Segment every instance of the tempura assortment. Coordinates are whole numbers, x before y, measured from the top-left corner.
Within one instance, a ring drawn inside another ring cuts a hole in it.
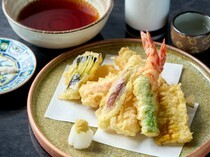
[[[92,107],[97,110],[95,112],[98,122],[98,127],[105,130],[108,129],[114,130],[118,134],[122,134],[128,136],[134,136],[139,132],[148,137],[154,137],[158,145],[177,143],[184,143],[192,141],[192,134],[188,125],[188,118],[185,98],[181,88],[181,84],[172,85],[168,85],[164,79],[160,76],[166,59],[166,50],[165,41],[163,41],[159,50],[158,51],[149,33],[141,32],[142,45],[146,54],[146,59],[144,59],[136,52],[126,47],[122,47],[118,53],[118,56],[111,58],[114,60],[114,64],[106,65],[101,65],[102,61],[102,56],[100,53],[90,52],[86,52],[75,59],[69,69],[65,73],[67,87],[65,91],[58,97],[65,100],[80,99],[83,105]]]

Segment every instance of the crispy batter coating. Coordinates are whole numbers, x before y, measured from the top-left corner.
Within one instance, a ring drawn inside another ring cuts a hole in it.
[[[142,75],[140,75],[133,83],[133,92],[135,96],[134,106],[135,105],[137,109],[137,117],[140,123],[141,127],[141,133],[149,137],[154,137],[158,135],[159,133],[158,123],[157,112],[157,108],[158,104],[155,93],[152,91],[152,87],[151,86],[150,81],[146,76]]]
[[[158,116],[159,116],[158,120],[160,132],[159,136],[156,137],[156,143],[159,145],[169,144],[176,143],[183,143],[190,142],[192,139],[192,134],[188,125],[188,118],[186,106],[186,101],[184,97],[184,95],[181,89],[181,84],[175,85],[170,85],[170,86],[165,83],[164,83],[159,87],[158,91],[159,95],[159,109]]]
[[[137,111],[133,104],[133,95],[131,95],[130,100],[131,101],[126,101],[124,105],[122,107],[118,114],[112,118],[111,117],[110,128],[114,130],[119,134],[122,134],[128,136],[135,136],[140,130],[140,126],[139,122],[137,118]]]
[[[101,101],[102,97],[105,97],[113,84],[119,76],[118,72],[115,68],[114,65],[102,65],[97,71],[95,75],[95,80],[100,79],[97,81],[89,81],[85,84],[82,85],[79,90],[79,93],[81,97],[82,104],[87,106],[94,107],[94,108],[98,107]],[[125,69],[129,69],[130,67],[142,65],[145,63],[142,60],[140,55],[132,55],[128,60],[124,67]],[[124,52],[130,52],[127,47],[126,50],[128,50]]]
[[[68,100],[80,99],[79,88],[80,88],[82,84],[84,84],[88,81],[92,80],[93,79],[98,68],[100,67],[103,60],[102,56],[100,53],[96,53],[91,51],[86,51],[85,53],[76,57],[68,68],[64,73],[66,88],[58,97],[59,99]]]
[[[132,50],[127,47],[122,47],[118,53],[118,56],[116,57],[114,57],[114,61],[117,66],[118,66],[120,70],[123,70],[125,66],[128,62],[128,60],[129,60],[131,56],[136,55],[137,55],[137,52],[136,52]],[[140,57],[139,54],[138,56]]]
[[[138,55],[134,55],[132,56],[128,59],[127,64],[126,62],[123,70],[130,69],[132,67],[140,68],[144,66],[145,62],[145,60],[140,57],[142,56]]]
[[[102,98],[106,96],[109,90],[116,79],[117,77],[118,76],[110,73],[109,75],[104,78],[99,78],[99,80],[97,82],[93,81],[89,81],[85,84],[84,84],[80,87],[79,92],[81,96],[81,100],[83,105],[92,107],[94,108],[99,107],[99,105],[101,101]]]
[[[105,64],[107,65],[103,65],[98,68],[92,81],[98,81],[99,78],[103,78],[108,79],[110,78],[104,78],[107,76],[111,73],[112,74],[117,74],[119,72],[115,67],[113,64]]]
[[[100,104],[100,108],[96,111],[96,115],[98,122],[99,127],[103,129],[107,129],[110,125],[110,122],[111,118],[117,114],[118,114],[126,100],[132,90],[132,86],[131,81],[129,81],[131,73],[131,71],[128,71],[118,76],[116,81],[114,83],[105,97],[101,102]]]

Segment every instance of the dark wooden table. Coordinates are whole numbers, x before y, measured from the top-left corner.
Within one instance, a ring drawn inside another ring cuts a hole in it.
[[[27,97],[30,86],[36,76],[39,72],[47,63],[60,54],[68,51],[73,48],[56,50],[52,49],[46,49],[37,47],[30,44],[26,42],[16,35],[10,26],[3,13],[2,8],[0,8],[0,37],[5,37],[14,39],[19,41],[25,44],[32,49],[37,59],[37,68],[35,73],[33,76],[25,85],[14,91],[6,94],[0,95],[0,157],[17,157],[34,156],[32,157],[41,156],[49,156],[47,152],[41,147],[32,133],[28,119],[27,112]],[[102,40],[106,40],[116,38],[129,38],[126,32],[124,12],[124,0],[115,0],[114,8],[106,25],[104,28],[95,38],[88,42],[89,43]],[[171,0],[171,5],[169,17],[168,22],[168,27],[167,31],[166,42],[168,45],[172,45],[169,32],[170,28],[170,24],[174,16],[180,12],[188,10],[193,10],[202,12],[210,16],[210,0]],[[210,67],[210,48],[206,51],[201,53],[201,54],[193,55],[209,67]]]

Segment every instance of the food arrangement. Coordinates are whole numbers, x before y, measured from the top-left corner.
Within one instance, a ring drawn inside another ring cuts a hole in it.
[[[146,59],[144,59],[136,52],[126,47],[121,48],[118,54],[118,56],[113,58],[115,64],[109,64],[101,65],[102,61],[102,57],[100,53],[90,52],[85,52],[84,54],[77,57],[65,72],[64,76],[65,76],[67,88],[58,98],[70,101],[76,99],[81,99],[82,105],[89,106],[96,109],[95,113],[98,121],[98,127],[105,130],[108,129],[112,129],[118,134],[122,134],[126,136],[134,136],[139,132],[148,137],[154,137],[157,144],[159,145],[190,142],[192,139],[192,134],[188,125],[188,118],[186,106],[186,101],[183,93],[181,89],[181,84],[169,85],[166,82],[160,75],[166,60],[166,48],[164,40],[158,52],[148,32],[147,33],[141,32],[141,35],[143,47],[146,54]]]

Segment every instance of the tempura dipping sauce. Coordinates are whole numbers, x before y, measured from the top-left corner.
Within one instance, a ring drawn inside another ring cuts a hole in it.
[[[87,25],[90,24],[98,19],[99,19],[99,14],[97,10],[89,3],[84,0],[38,0],[33,2],[32,2],[24,8],[22,10],[18,16],[17,20],[22,24],[31,28],[47,31],[62,31],[76,29]]]

